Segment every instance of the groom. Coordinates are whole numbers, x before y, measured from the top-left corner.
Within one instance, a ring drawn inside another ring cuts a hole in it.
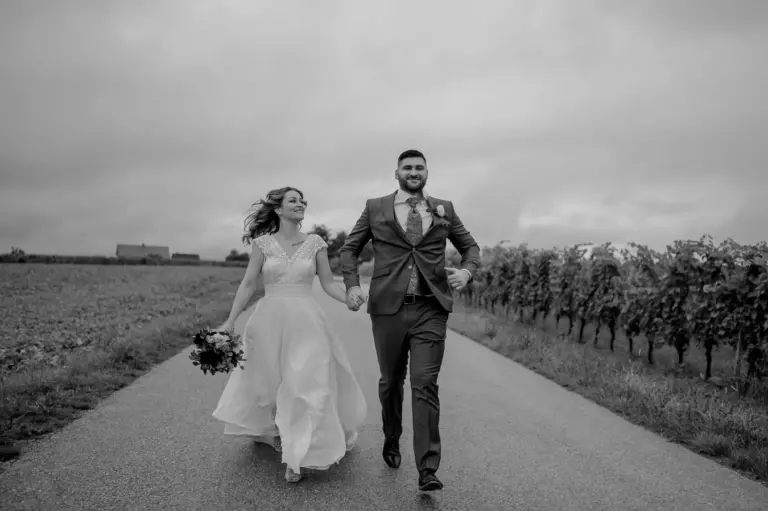
[[[470,281],[479,264],[480,249],[459,218],[451,202],[428,196],[424,190],[428,175],[426,159],[418,150],[407,150],[399,156],[395,177],[399,183],[399,190],[386,196],[367,200],[364,210],[340,251],[341,266],[347,293],[347,307],[357,311],[365,300],[365,293],[360,289],[357,258],[368,241],[373,240],[374,267],[370,285],[368,311],[371,316],[373,335],[381,375],[379,386],[384,436],[383,459],[391,468],[398,468],[401,461],[399,441],[402,433],[402,407],[409,350],[414,436],[413,447],[419,475],[419,489],[423,491],[440,490],[444,484],[435,476],[442,456],[438,424],[440,411],[437,380],[444,354],[448,317],[453,305],[451,289],[460,290]],[[446,238],[462,255],[462,269],[445,268]]]

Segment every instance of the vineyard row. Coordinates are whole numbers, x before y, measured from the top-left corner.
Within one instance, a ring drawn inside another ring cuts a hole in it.
[[[578,323],[577,340],[583,343],[585,324],[596,325],[595,344],[602,326],[610,330],[610,349],[613,350],[617,329],[623,329],[632,352],[634,339],[642,333],[648,341],[648,362],[653,364],[654,348],[666,344],[675,347],[680,365],[691,342],[703,347],[707,362],[705,378],[711,378],[712,350],[719,346],[730,345],[735,349],[734,378],[746,381],[755,377],[761,379],[766,370],[766,355],[768,348],[768,244],[741,245],[729,239],[717,246],[708,235],[699,240],[677,241],[662,253],[632,242],[619,251],[608,243],[594,248],[589,255],[583,246],[546,250],[532,249],[526,246],[484,248],[483,263],[473,283],[462,291],[461,296],[467,303],[494,313],[500,309],[529,323],[554,315],[557,325],[566,318],[569,337]],[[461,258],[453,252],[449,264],[458,265]],[[747,375],[742,375],[744,362]]]

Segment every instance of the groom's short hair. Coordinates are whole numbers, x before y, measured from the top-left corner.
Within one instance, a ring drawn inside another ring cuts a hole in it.
[[[401,161],[407,158],[418,157],[424,159],[426,165],[426,158],[423,153],[414,149],[410,149],[403,152],[399,155],[397,163],[399,168]]]

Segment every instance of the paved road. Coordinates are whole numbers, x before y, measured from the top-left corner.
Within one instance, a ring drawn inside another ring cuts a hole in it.
[[[190,364],[186,350],[119,392],[78,421],[39,444],[0,477],[0,508],[7,510],[268,510],[272,509],[351,510],[404,510],[417,509],[468,510],[710,510],[727,511],[768,509],[768,489],[631,424],[617,416],[461,336],[450,333],[441,383],[444,459],[440,474],[447,488],[428,498],[417,492],[410,428],[406,420],[403,464],[397,472],[387,468],[380,457],[380,421],[376,390],[377,372],[368,316],[361,312],[354,314],[316,291],[343,339],[369,402],[369,413],[358,447],[328,473],[314,473],[297,486],[287,485],[277,455],[270,449],[242,439],[223,438],[222,425],[210,416],[228,377],[204,375]],[[406,398],[406,418],[410,418],[410,399]]]

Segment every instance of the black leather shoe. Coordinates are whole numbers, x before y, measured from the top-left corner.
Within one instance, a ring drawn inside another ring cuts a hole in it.
[[[383,447],[382,455],[386,464],[392,468],[399,468],[401,461],[401,456],[399,448],[399,441],[395,440],[386,440]]]
[[[443,484],[437,477],[434,473],[428,472],[421,472],[419,478],[419,490],[427,492],[428,491],[443,490]]]

